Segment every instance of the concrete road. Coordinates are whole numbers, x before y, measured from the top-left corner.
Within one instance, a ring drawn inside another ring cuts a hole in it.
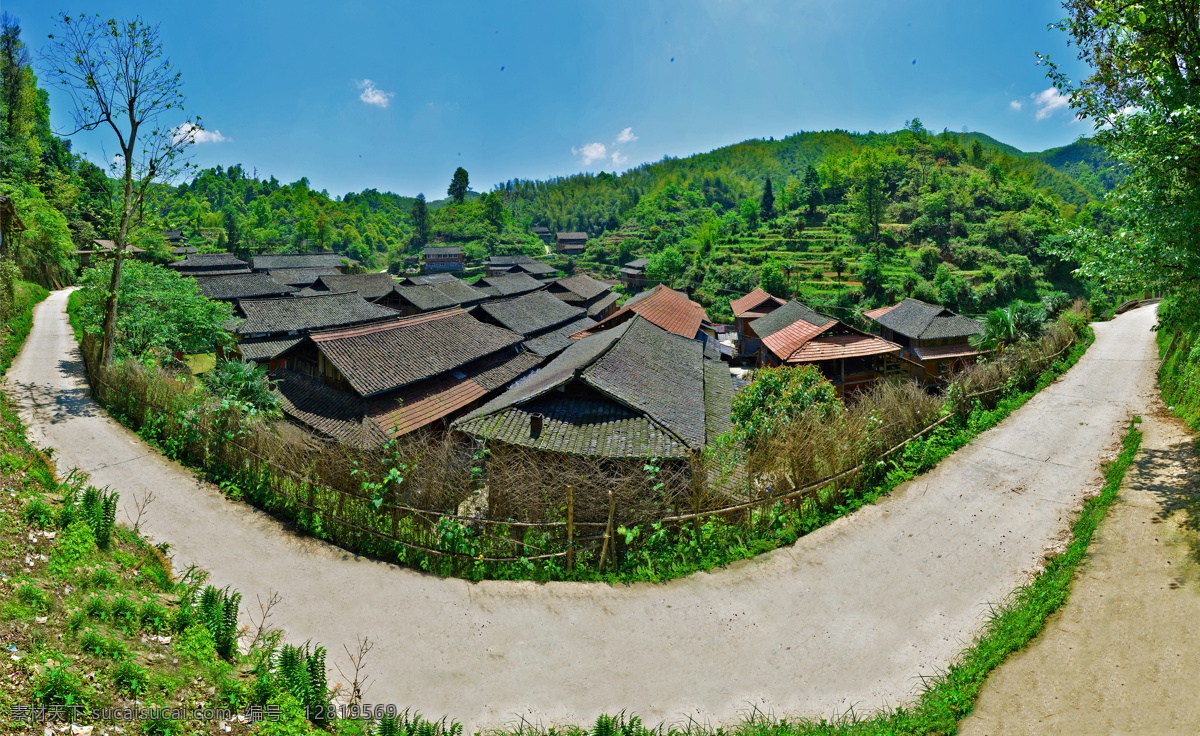
[[[1139,309],[1096,327],[1097,341],[1075,368],[992,431],[883,500],[771,554],[671,583],[611,587],[600,584],[477,583],[437,578],[371,560],[289,533],[268,516],[227,500],[184,468],[164,459],[90,402],[73,336],[63,313],[67,293],[56,292],[36,310],[34,330],[10,375],[7,390],[16,397],[36,443],[55,447],[60,468],[79,466],[98,484],[119,488],[125,508],[151,490],[156,495],[143,526],[153,538],[171,543],[177,569],[193,562],[212,572],[213,582],[242,590],[248,603],[274,589],[284,596],[273,620],[292,640],[324,642],[334,664],[360,634],[378,643],[365,664],[376,680],[366,699],[460,719],[468,729],[508,724],[522,718],[547,724],[590,722],[598,713],[625,710],[651,722],[728,722],[751,708],[782,714],[815,715],[892,706],[910,697],[924,676],[944,668],[977,631],[990,602],[999,601],[1036,568],[1045,550],[1061,543],[1083,493],[1099,489],[1099,461],[1116,447],[1123,424],[1155,397],[1154,308]]]

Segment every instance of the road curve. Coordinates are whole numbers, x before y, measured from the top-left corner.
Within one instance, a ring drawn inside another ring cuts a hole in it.
[[[990,602],[998,601],[1034,569],[1044,550],[1060,542],[1083,493],[1098,486],[1101,457],[1110,452],[1130,414],[1143,412],[1155,394],[1154,308],[1142,308],[1096,326],[1097,341],[1072,371],[969,446],[883,500],[781,549],[723,569],[664,584],[476,583],[437,578],[367,559],[289,532],[266,514],[226,500],[187,469],[160,456],[92,402],[65,312],[66,291],[58,291],[37,307],[33,331],[6,382],[37,445],[54,447],[59,468],[76,466],[90,473],[94,483],[120,489],[125,510],[150,490],[156,496],[142,524],[152,538],[171,543],[176,568],[193,563],[211,571],[213,582],[242,590],[248,603],[274,589],[284,596],[271,621],[295,641],[319,640],[345,669],[342,647],[364,634],[376,643],[365,667],[376,680],[366,699],[460,719],[468,729],[511,724],[521,718],[546,724],[590,722],[599,712],[636,712],[646,721],[727,723],[753,707],[780,715],[811,715],[892,706],[911,696],[923,676],[943,668],[978,628]]]

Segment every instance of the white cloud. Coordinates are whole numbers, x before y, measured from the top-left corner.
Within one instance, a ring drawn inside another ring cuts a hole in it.
[[[572,147],[572,154],[581,156],[583,165],[587,166],[596,161],[607,158],[607,148],[603,143],[587,143],[578,149]]]
[[[617,143],[626,143],[638,140],[637,136],[632,134],[632,127],[627,127],[619,133],[616,139]]]
[[[394,97],[395,92],[384,92],[376,88],[375,83],[369,79],[364,79],[356,82],[359,89],[363,90],[359,97],[362,102],[382,108],[387,108],[390,104],[391,98]]]
[[[613,151],[611,158],[612,162],[617,165],[623,164],[628,160],[627,156],[622,155],[620,151]]]
[[[172,143],[176,144],[189,139],[194,143],[198,144],[203,143],[217,143],[231,140],[216,130],[209,131],[199,127],[189,122],[172,129]]]
[[[1009,104],[1010,108],[1015,111],[1020,111],[1022,108],[1022,102],[1016,100],[1012,100]]]
[[[1070,99],[1060,93],[1057,88],[1052,87],[1038,93],[1029,95],[1038,108],[1035,116],[1035,120],[1042,120],[1050,116],[1059,110],[1068,108],[1070,104]]]

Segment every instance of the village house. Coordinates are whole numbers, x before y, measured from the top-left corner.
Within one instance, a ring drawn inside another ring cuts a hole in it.
[[[209,253],[205,254],[193,254],[179,260],[166,265],[175,270],[181,275],[195,277],[209,277],[251,273],[248,263],[237,258],[229,253]]]
[[[681,293],[660,285],[630,298],[620,308],[578,337],[610,329],[639,316],[668,332],[690,339],[701,339],[712,338],[714,344],[716,332],[704,308]]]
[[[628,289],[632,291],[646,288],[649,284],[649,280],[645,277],[645,270],[649,262],[648,258],[640,257],[626,263],[620,270],[620,277],[622,282]]]
[[[76,250],[75,253],[79,260],[81,268],[93,265],[99,260],[113,256],[116,251],[116,245],[114,241],[106,239],[95,239],[90,242],[90,247]],[[127,244],[125,250],[126,256],[137,257],[147,252],[145,249]]]
[[[356,327],[314,332],[281,356],[286,366],[272,372],[286,417],[318,434],[358,446],[378,446],[392,438],[423,428],[437,428],[484,402],[489,396],[539,365],[543,358],[519,350],[521,335],[474,319],[463,309],[453,309]]]
[[[899,345],[908,359],[919,365],[914,370],[915,377],[922,382],[932,384],[945,382],[955,372],[975,362],[980,352],[970,344],[970,337],[983,333],[983,325],[978,321],[958,314],[941,306],[929,304],[912,298],[907,298],[895,305],[866,311],[864,316],[876,322],[880,327],[882,337]]]
[[[424,270],[429,271],[464,271],[464,255],[461,246],[431,246],[423,248]]]
[[[489,256],[485,261],[485,276],[506,275],[524,273],[536,278],[543,279],[557,274],[558,270],[529,256],[523,255],[513,256]]]
[[[492,297],[488,293],[447,273],[408,276],[394,288],[401,301],[400,312],[404,316],[461,306],[466,309]]]
[[[542,451],[589,457],[657,458],[663,461],[684,461],[729,428],[733,388],[730,374],[722,362],[708,359],[700,342],[672,334],[639,317],[574,342],[542,369],[454,423],[453,428],[473,437]]]
[[[609,316],[615,311],[619,295],[612,291],[608,284],[583,274],[579,274],[558,279],[547,284],[549,293],[566,303],[586,309],[588,316],[598,320]]]
[[[557,251],[566,255],[579,255],[583,253],[586,247],[588,236],[586,232],[558,232],[556,235],[556,247]]]
[[[765,366],[780,366],[815,365],[834,386],[840,396],[847,397],[879,381],[892,377],[907,376],[911,367],[901,355],[901,346],[847,325],[832,317],[815,311],[793,299],[775,308],[770,313],[749,323],[750,328],[760,341],[758,363]]]
[[[283,366],[280,354],[303,341],[305,335],[314,330],[342,327],[399,318],[395,310],[367,302],[355,292],[339,293],[332,292],[284,299],[240,299],[237,306],[245,318],[232,320],[229,328],[237,340],[229,351],[241,356],[244,360],[268,364],[272,369]]]
[[[268,298],[278,298],[294,296],[298,290],[294,287],[278,283],[266,274],[245,273],[223,276],[213,276],[196,280],[200,291],[207,298],[219,301],[236,302],[241,299]]]
[[[737,338],[736,345],[737,350],[735,357],[740,359],[757,358],[760,345],[760,338],[749,326],[751,322],[768,314],[786,303],[785,300],[772,296],[759,287],[750,293],[730,302],[731,308],[734,317]]]
[[[541,226],[535,226],[530,228],[530,233],[538,237],[547,245],[553,245],[553,236],[552,232],[549,228]]]
[[[259,254],[251,257],[251,266],[254,272],[267,273],[278,282],[301,288],[311,286],[319,277],[342,273],[343,257],[331,252],[297,254]]]
[[[509,297],[545,288],[545,284],[524,273],[494,276],[486,276],[477,280],[473,286],[483,292],[490,298]]]
[[[481,321],[503,327],[524,337],[523,347],[530,352],[548,358],[566,348],[571,342],[570,335],[593,326],[597,323],[588,317],[585,309],[568,304],[545,291],[537,291],[513,298],[486,301],[475,308],[471,313]]]
[[[309,287],[300,292],[303,295],[332,292],[343,292],[356,291],[360,297],[371,303],[401,311],[406,304],[396,289],[399,283],[388,273],[366,273],[364,274],[331,274],[321,276]]]

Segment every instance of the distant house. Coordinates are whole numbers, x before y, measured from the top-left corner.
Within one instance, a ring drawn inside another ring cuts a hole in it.
[[[547,452],[590,457],[631,458],[659,458],[663,462],[683,462],[728,428],[733,388],[730,373],[720,361],[707,359],[701,343],[666,332],[640,317],[574,342],[545,367],[453,424],[454,429],[475,437]]]
[[[630,290],[643,289],[648,286],[649,282],[645,275],[645,270],[649,262],[648,258],[640,257],[625,264],[620,270],[621,280]]]
[[[519,255],[515,256],[489,256],[485,261],[485,276],[508,275],[524,273],[539,279],[548,277],[557,273],[558,269],[536,260],[529,256]]]
[[[568,255],[578,255],[583,253],[586,247],[588,236],[586,232],[558,232],[556,235],[556,248],[558,252]]]
[[[487,397],[540,364],[541,357],[518,351],[521,336],[499,327],[479,322],[462,309],[454,309],[352,328],[314,332],[282,356],[286,367],[273,372],[287,418],[317,433],[350,444],[369,447],[382,445],[386,440],[426,427],[438,427],[484,402]]]
[[[475,287],[492,298],[515,296],[521,294],[545,288],[545,284],[524,273],[507,275],[489,276],[482,277],[474,283]]]
[[[530,227],[530,233],[538,237],[547,245],[553,245],[553,233],[549,228],[540,226]]]
[[[612,291],[610,285],[586,275],[580,274],[549,282],[548,292],[568,304],[585,308],[588,316],[599,320],[609,316],[615,310],[619,295]]]
[[[170,248],[169,251],[172,255],[179,256],[186,256],[192,254],[199,253],[199,248],[192,246],[188,246],[184,245]]]
[[[785,300],[772,296],[759,287],[750,293],[730,302],[734,318],[737,335],[737,350],[736,357],[744,359],[757,357],[760,345],[759,337],[749,326],[750,322],[766,315],[787,302]]]
[[[842,396],[848,396],[888,377],[908,375],[911,365],[902,357],[899,345],[844,324],[835,318],[815,311],[793,299],[776,307],[769,314],[749,322],[749,328],[760,339],[759,364],[771,366],[811,364],[817,366]]]
[[[206,254],[194,254],[166,265],[182,275],[197,277],[221,276],[250,273],[249,264],[228,253],[208,253]]]
[[[595,320],[590,319],[583,308],[568,304],[545,291],[535,291],[513,298],[486,301],[475,308],[471,313],[481,321],[503,327],[523,336],[525,350],[547,358],[556,354],[567,347],[573,341],[568,336],[596,325]]]
[[[882,337],[901,346],[906,357],[920,365],[916,378],[927,383],[939,383],[947,380],[952,373],[976,361],[980,352],[969,343],[970,337],[983,333],[983,325],[978,321],[958,314],[941,306],[929,304],[912,298],[906,298],[898,304],[864,312],[864,316],[879,324]]]
[[[424,248],[423,252],[424,262],[424,271],[460,271],[464,269],[464,258],[462,248],[458,246],[434,246]]]
[[[170,230],[162,231],[161,234],[165,241],[172,246],[179,246],[187,244],[187,240],[182,231],[178,229]]]
[[[213,300],[233,302],[243,299],[288,297],[296,294],[298,290],[294,287],[278,283],[266,274],[246,273],[222,276],[212,276],[198,280],[199,291],[206,297]]]
[[[287,254],[259,254],[251,257],[252,269],[256,272],[268,272],[276,270],[313,269],[332,269],[340,274],[344,259],[341,255],[330,252],[321,252],[317,253]]]
[[[660,285],[630,299],[622,306],[585,333],[577,335],[593,334],[616,327],[638,316],[671,333],[691,339],[703,338],[704,334],[715,338],[715,330],[704,308],[681,293]]]
[[[245,315],[244,319],[231,321],[230,328],[238,341],[230,351],[241,355],[244,360],[269,364],[272,369],[283,366],[281,354],[302,341],[307,334],[315,330],[352,326],[399,318],[394,310],[367,302],[355,292],[339,293],[330,293],[284,299],[242,299],[238,301],[239,310]]]

